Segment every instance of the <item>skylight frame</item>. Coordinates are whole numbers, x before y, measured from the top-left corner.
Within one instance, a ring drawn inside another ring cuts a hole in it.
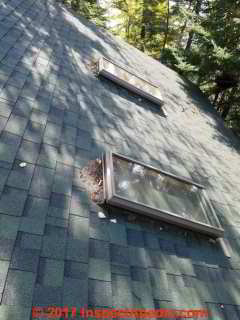
[[[145,79],[128,70],[127,68],[120,65],[104,57],[101,57],[98,61],[98,75],[101,75],[109,79],[127,89],[139,95],[140,96],[145,98],[152,102],[156,103],[157,105],[162,106],[164,103],[159,87],[148,80]],[[104,67],[104,62],[111,64],[125,72],[125,73],[130,75],[143,82],[150,87],[154,88],[159,91],[158,92],[159,96],[151,94],[151,93],[132,84],[128,81],[120,78],[116,73],[110,72]]]
[[[215,238],[223,237],[224,231],[222,228],[216,213],[209,200],[204,186],[195,182],[191,180],[180,177],[160,169],[147,165],[144,163],[128,157],[122,155],[114,152],[106,152],[104,159],[104,193],[105,199],[108,204],[128,210],[137,213],[149,216],[164,221],[168,223],[174,224],[184,228],[199,232],[211,236]],[[133,163],[158,172],[181,181],[187,183],[188,183],[201,189],[201,199],[204,210],[209,211],[208,215],[213,215],[213,219],[218,223],[219,227],[216,227],[212,225],[182,217],[178,214],[171,212],[155,208],[145,204],[136,201],[130,200],[124,197],[117,194],[115,188],[114,174],[113,159],[114,156]]]

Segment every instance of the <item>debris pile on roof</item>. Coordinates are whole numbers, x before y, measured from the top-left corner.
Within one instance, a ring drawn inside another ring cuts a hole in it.
[[[103,201],[103,177],[102,160],[98,159],[94,160],[90,160],[87,165],[82,169],[80,173],[80,177],[82,181],[83,186],[89,194],[92,200],[93,201],[98,203]]]

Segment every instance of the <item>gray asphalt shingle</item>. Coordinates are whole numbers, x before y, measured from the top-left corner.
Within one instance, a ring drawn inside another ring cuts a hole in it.
[[[127,247],[125,247],[117,245],[111,244],[110,248],[110,252],[111,262],[114,263],[124,264],[128,265],[129,263],[129,252]]]
[[[89,245],[88,240],[83,241],[81,240],[77,240],[70,238],[68,238],[67,243],[66,256],[66,260],[70,260],[78,262],[82,262],[87,263],[88,261],[88,247]]]
[[[16,103],[12,112],[14,114],[25,118],[29,118],[31,113],[32,107],[30,102],[29,101],[29,100],[19,97],[19,98]]]
[[[152,288],[152,292],[154,299],[165,300],[171,300],[168,285],[166,272],[163,270],[153,269],[149,269],[150,280],[151,282]]]
[[[25,249],[31,249],[40,250],[41,248],[42,241],[42,237],[38,235],[31,234],[22,232],[21,235],[20,246]]]
[[[48,117],[47,113],[36,110],[33,110],[31,114],[30,120],[33,122],[41,124],[41,125],[45,125],[47,121]]]
[[[73,190],[72,188],[71,203],[70,212],[71,214],[80,216],[85,217],[87,218],[89,215],[89,206],[88,195],[84,192],[75,188]]]
[[[0,195],[1,193],[2,192],[6,181],[9,173],[10,171],[6,169],[2,168],[0,168]]]
[[[111,284],[112,283],[103,281],[95,280],[89,280],[88,289],[89,305],[95,307],[93,306],[104,307],[110,307],[111,309],[112,303],[112,291]]]
[[[6,280],[9,267],[9,261],[4,261],[0,260],[0,294],[2,294],[4,289],[5,283]]]
[[[16,160],[14,164],[10,174],[7,181],[7,185],[11,187],[28,190],[29,189],[34,170],[34,165],[33,165],[29,163],[23,163],[26,165],[23,167],[21,167],[22,162],[18,160]]]
[[[44,233],[43,240],[41,255],[42,257],[46,257],[56,259],[63,259],[65,258],[66,238],[67,233],[66,232],[66,228],[61,228],[59,227],[46,224]]]
[[[78,279],[82,280],[87,279],[88,275],[88,264],[86,263],[81,263],[73,261],[65,261],[65,263],[64,276],[68,278]]]
[[[40,95],[36,97],[36,101],[35,99],[33,105],[32,103],[32,108],[37,110],[40,111],[47,113],[49,112],[50,108],[50,101],[47,97]],[[31,104],[31,101],[30,102]]]
[[[0,134],[5,127],[7,123],[8,119],[8,118],[0,116]]]
[[[14,160],[21,140],[21,137],[17,135],[10,133],[6,132],[8,131],[3,131],[0,138],[0,161],[2,161],[12,163]]]
[[[70,238],[80,240],[86,241],[88,238],[89,221],[88,218],[81,217],[73,215],[70,215],[69,221],[69,225],[68,232]]]
[[[43,139],[44,143],[52,145],[57,147],[59,145],[60,141],[61,130],[61,126],[60,126],[56,124],[51,122],[47,122],[46,127],[44,132],[44,136]]]
[[[1,235],[0,238],[0,260],[6,260],[10,261],[11,259],[12,252],[14,247],[15,240],[16,234],[13,241],[13,239],[5,239],[6,235]]]
[[[25,206],[24,211],[24,216],[31,218],[45,218],[47,214],[48,204],[49,206],[49,201],[46,199],[40,198],[38,197],[28,196]]]
[[[69,307],[75,307],[79,308],[84,306],[87,305],[88,299],[88,286],[87,279],[82,280],[78,279],[64,278],[63,295],[63,305],[67,305]]]
[[[5,187],[0,198],[0,212],[3,213],[10,215],[17,216],[21,216],[23,212],[24,206],[27,196],[27,192],[24,190],[14,188],[6,186]]]
[[[110,238],[110,242],[114,244],[125,246],[127,246],[127,237],[126,226],[122,224],[114,223],[110,223],[109,226]]]
[[[9,104],[8,104],[6,100],[4,100],[0,99],[0,116],[2,116],[8,118],[10,115],[12,111],[12,106]]]
[[[17,154],[16,158],[20,160],[35,164],[37,160],[40,148],[40,144],[36,143],[26,140],[22,140],[22,142]]]
[[[44,307],[49,306],[59,306],[61,305],[62,297],[62,288],[56,287],[44,286],[37,284],[36,284],[34,289],[33,298],[33,305],[36,306],[40,306]]]
[[[36,166],[35,169],[31,184],[30,190],[30,194],[33,196],[45,198],[49,198],[50,196],[52,185],[53,184],[54,170],[38,166]]]
[[[56,163],[58,158],[58,150],[56,147],[46,144],[42,144],[41,146],[41,150],[37,161],[38,165],[46,167],[53,169],[56,167]]]
[[[90,216],[89,221],[90,219],[89,228],[89,232],[90,238],[106,241],[109,241],[109,236],[108,223],[104,221],[99,221],[95,219],[95,216],[92,220],[93,213],[91,213]]]
[[[133,293],[131,287],[131,283],[130,278],[122,275],[118,275],[114,274],[112,278],[112,285],[113,301],[113,305],[114,307],[119,309],[124,308],[130,308],[133,304]]]
[[[12,73],[8,80],[8,84],[10,84],[16,87],[21,89],[23,87],[26,80],[26,75],[25,75],[17,71]]]
[[[0,169],[0,320],[30,320],[31,306],[65,305],[74,306],[148,308],[210,308],[214,316],[234,320],[240,318],[239,297],[240,284],[239,263],[240,256],[239,181],[239,141],[225,128],[209,103],[196,88],[171,70],[87,22],[82,17],[75,17],[65,8],[53,0],[29,1],[5,1],[0,12]],[[225,230],[225,236],[232,255],[231,260],[225,257],[217,244],[210,244],[208,238],[196,233],[185,233],[182,229],[138,216],[132,221],[123,209],[102,208],[92,203],[81,180],[81,170],[91,160],[101,157],[106,150],[119,152],[163,169],[193,178],[207,186],[207,192]],[[168,114],[164,116],[161,108],[105,79],[95,77],[87,66],[106,53],[109,58],[129,67],[134,72],[156,83],[161,89],[165,102],[165,109]],[[100,219],[99,211],[105,213],[105,218]],[[25,167],[19,168],[20,162],[27,162]]]
[[[9,119],[7,124],[5,128],[5,130],[11,133],[22,136],[24,132],[27,125],[27,119],[16,115],[12,114]]]
[[[43,217],[31,218],[33,217],[27,217],[23,216],[21,219],[21,222],[19,226],[19,231],[30,233],[38,235],[42,235],[44,234],[45,222],[45,218]]]
[[[37,282],[38,283],[43,286],[48,287],[62,287],[63,283],[64,269],[64,261],[62,260],[57,260],[46,258],[40,258],[38,269]]]
[[[64,168],[60,168],[63,170],[58,170],[58,165],[59,163],[57,161],[57,166],[56,173],[54,177],[53,187],[52,188],[53,192],[66,195],[71,195],[72,185],[72,169],[73,168],[69,167],[71,169],[64,172]],[[69,166],[64,166],[67,167]],[[68,172],[69,171],[71,172]]]
[[[0,92],[0,98],[8,101],[14,103],[17,101],[20,91],[20,89],[11,85],[6,84],[2,89]]]
[[[39,250],[31,249],[23,249],[19,247],[15,247],[11,260],[10,266],[13,270],[14,269],[25,271],[29,271],[35,273],[37,272],[38,263],[39,259],[40,252]]]
[[[31,272],[22,271],[18,270],[12,270],[10,269],[8,273],[8,274],[4,291],[2,302],[3,305],[14,305],[22,307],[27,307],[32,305],[32,298],[34,286],[35,278],[35,274]]]
[[[91,147],[92,139],[89,133],[80,129],[78,129],[77,134],[76,142],[76,146],[80,148],[89,151]]]
[[[42,124],[37,122],[31,121],[29,121],[25,132],[24,135],[24,139],[37,143],[41,143],[44,132],[45,126]]]
[[[92,279],[100,280],[105,281],[111,281],[111,276],[110,263],[109,261],[105,261],[101,259],[91,258],[89,258],[89,270],[88,277]]]
[[[128,227],[127,232],[127,236],[128,244],[133,246],[140,247],[144,247],[144,244],[143,235],[141,231],[130,229]]]
[[[29,319],[31,315],[31,308],[29,307],[12,306],[4,305],[0,305],[0,319],[2,320],[6,320],[6,314],[8,318],[12,320],[22,320]]]
[[[93,258],[101,259],[109,261],[110,257],[110,248],[109,243],[105,241],[101,241],[94,239],[90,239],[89,244],[89,256]]]

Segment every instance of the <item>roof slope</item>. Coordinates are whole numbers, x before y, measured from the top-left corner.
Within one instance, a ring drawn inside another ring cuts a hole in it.
[[[130,46],[100,30],[85,20],[76,18],[65,8],[50,0],[5,0],[0,3],[0,231],[0,320],[30,320],[31,307],[49,305],[134,307],[157,308],[161,307],[192,308],[209,307],[215,316],[226,319],[239,319],[240,297],[240,224],[239,143],[224,127],[209,103],[198,90],[183,80],[174,72]],[[94,159],[104,151],[109,149],[193,179],[206,185],[212,202],[225,229],[227,242],[232,253],[232,258],[227,260],[217,245],[211,243],[203,236],[157,222],[141,218],[132,221],[120,210],[107,210],[104,217],[99,214],[99,208],[91,203],[79,184],[79,170],[90,159]],[[159,85],[165,101],[165,114],[153,105],[106,80],[98,80],[91,71],[91,65],[101,54],[125,65]],[[22,162],[27,162],[23,169],[18,165]]]

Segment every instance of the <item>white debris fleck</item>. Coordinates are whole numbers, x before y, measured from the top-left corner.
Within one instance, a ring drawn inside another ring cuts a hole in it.
[[[107,217],[106,216],[103,212],[102,212],[98,212],[98,217],[102,219]]]
[[[22,168],[26,167],[27,163],[26,162],[22,162],[18,165]]]
[[[195,186],[192,186],[191,188],[191,192],[197,192],[198,190],[199,189]]]

